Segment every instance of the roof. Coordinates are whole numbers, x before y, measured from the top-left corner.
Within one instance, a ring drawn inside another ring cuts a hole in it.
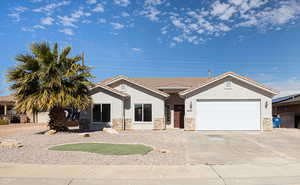
[[[126,94],[115,89],[111,88],[111,87],[100,84],[99,84],[95,86],[91,89],[97,88],[101,88],[111,92],[118,95],[122,97],[128,97],[128,94]]]
[[[296,103],[296,102],[300,103],[300,94],[294,94],[296,95],[292,95],[279,98],[275,99],[272,101],[273,105],[287,104],[292,103]]]
[[[113,78],[107,79],[97,84],[99,85],[108,86],[108,85],[116,82],[122,80],[124,80],[128,82],[143,88],[158,94],[164,97],[169,97],[169,94],[168,94],[157,89],[150,86],[145,85],[147,84],[142,84],[142,83],[131,79],[125,76],[122,75],[118,76],[117,76]]]
[[[237,74],[233,72],[226,72],[216,77],[212,78],[211,78],[205,82],[196,87],[191,88],[180,92],[179,94],[181,95],[185,95],[194,91],[198,89],[208,85],[212,83],[225,78],[229,76],[240,80],[252,85],[269,92],[275,95],[279,93],[277,90],[273,89],[262,84],[251,79]]]
[[[7,96],[0,96],[0,104],[1,102],[4,103],[11,102],[15,102],[15,99],[13,95],[9,95]]]
[[[138,83],[146,85],[146,86],[158,89],[176,88],[181,89],[187,89],[198,86],[198,85],[203,83],[209,80],[209,78],[207,77],[186,77],[180,78],[176,77],[178,78],[128,78]]]

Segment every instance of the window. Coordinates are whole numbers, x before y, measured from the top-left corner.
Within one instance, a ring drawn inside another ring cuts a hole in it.
[[[152,105],[150,104],[135,104],[134,107],[134,112],[135,116],[134,114],[135,120],[137,122],[151,122],[152,120]]]
[[[93,122],[110,122],[110,117],[111,105],[109,104],[94,104],[93,107]]]

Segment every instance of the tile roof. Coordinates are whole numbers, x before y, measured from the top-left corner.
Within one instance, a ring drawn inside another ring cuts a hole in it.
[[[4,103],[11,102],[15,102],[15,99],[13,95],[9,95],[7,96],[0,96],[0,104],[1,102],[3,103],[6,102]]]
[[[175,88],[177,87],[181,89],[188,89],[194,87],[196,87],[201,84],[209,80],[211,78],[205,77],[185,77],[179,78],[181,77],[177,77],[175,78],[129,78],[129,79],[141,84],[143,84],[146,86],[158,89],[171,88]]]
[[[290,104],[288,103],[299,103],[300,105],[300,95],[295,95],[297,96],[290,96],[289,98],[285,99],[281,100],[283,101],[273,102],[273,105]]]

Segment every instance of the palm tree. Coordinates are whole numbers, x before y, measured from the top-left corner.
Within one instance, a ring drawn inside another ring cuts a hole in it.
[[[32,54],[18,54],[15,59],[19,64],[14,68],[8,71],[7,78],[11,84],[10,89],[13,90],[16,98],[16,110],[20,113],[43,111],[49,111],[49,115],[50,119],[49,124],[50,129],[53,129],[57,131],[65,131],[68,129],[65,124],[67,120],[64,111],[66,107],[81,110],[86,108],[90,102],[90,98],[88,94],[89,89],[88,88],[91,84],[90,79],[94,77],[89,73],[90,68],[80,63],[83,59],[83,56],[79,55],[72,57],[67,57],[71,50],[71,47],[65,47],[59,55],[58,46],[57,42],[52,49],[47,42],[33,43],[30,47]]]

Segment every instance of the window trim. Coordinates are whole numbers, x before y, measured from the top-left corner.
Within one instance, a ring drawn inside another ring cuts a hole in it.
[[[148,102],[138,103],[140,102],[136,102],[134,103],[133,104],[133,122],[139,124],[144,124],[142,123],[147,124],[152,124],[153,122],[153,104]],[[135,105],[137,104],[142,104],[142,120],[144,117],[144,104],[150,104],[151,106],[151,121],[135,121]]]
[[[102,103],[96,102],[98,103],[93,102],[91,105],[91,123],[94,124],[104,124],[111,123],[112,121],[112,103],[104,102],[100,102]],[[102,104],[109,104],[110,106],[110,121],[108,122],[94,122],[93,117],[93,109],[94,105],[98,105],[101,104],[101,113],[102,111]]]

